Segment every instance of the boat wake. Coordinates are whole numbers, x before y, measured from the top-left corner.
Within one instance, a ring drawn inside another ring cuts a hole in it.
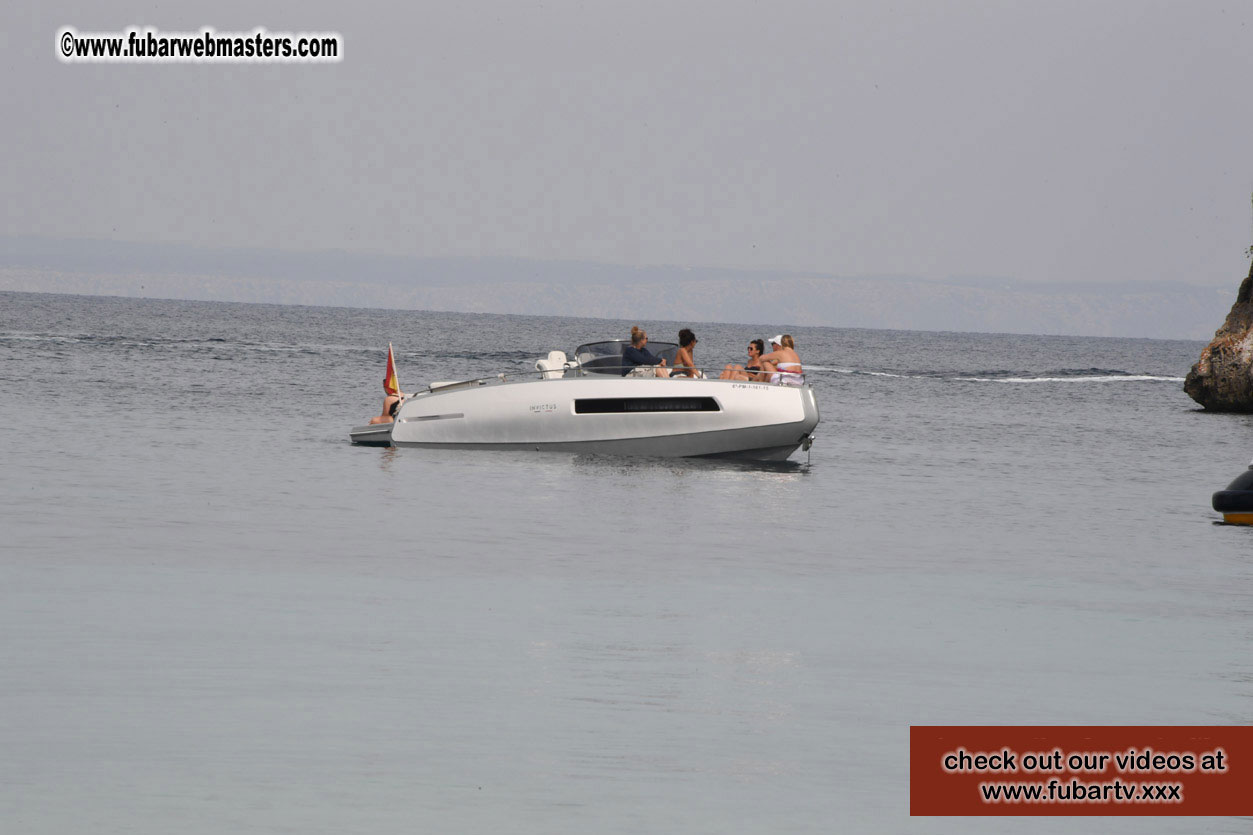
[[[1154,382],[1183,383],[1185,378],[1180,376],[1141,374],[1105,369],[1062,369],[1033,375],[1000,370],[965,372],[940,371],[906,373],[808,365],[805,372],[819,372],[883,378],[945,380],[959,382],[1028,384],[1033,383],[1095,383]]]
[[[1006,377],[1001,378],[979,377],[954,377],[953,380],[976,382],[1024,383],[1089,382],[1103,383],[1118,382],[1161,382],[1184,383],[1185,377],[1127,374],[1114,374],[1112,375],[1077,376]]]

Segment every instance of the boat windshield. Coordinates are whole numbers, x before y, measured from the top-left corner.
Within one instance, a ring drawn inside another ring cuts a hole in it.
[[[610,340],[580,345],[575,352],[575,359],[582,370],[592,373],[621,376],[625,365],[622,355],[625,348],[630,344],[629,340]],[[668,366],[672,366],[679,347],[676,343],[654,341],[650,339],[646,348],[653,354],[666,360]]]

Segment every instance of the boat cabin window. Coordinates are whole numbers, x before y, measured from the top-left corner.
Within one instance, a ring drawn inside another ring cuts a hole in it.
[[[588,398],[575,400],[575,414],[610,414],[652,412],[718,412],[721,408],[713,397],[643,397],[641,398]]]
[[[579,346],[575,352],[575,359],[582,371],[595,374],[622,376],[623,368],[625,364],[622,355],[625,348],[630,345],[630,340],[609,340]],[[651,353],[666,360],[667,365],[672,367],[679,347],[676,343],[656,341],[650,339],[647,348]]]

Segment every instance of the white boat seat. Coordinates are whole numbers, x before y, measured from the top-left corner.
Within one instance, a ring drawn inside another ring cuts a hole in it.
[[[542,379],[563,378],[567,364],[567,358],[564,352],[559,350],[555,350],[550,352],[546,358],[538,359],[535,364],[536,370],[542,372]]]

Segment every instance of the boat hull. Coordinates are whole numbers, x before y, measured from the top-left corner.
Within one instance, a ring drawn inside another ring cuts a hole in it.
[[[810,439],[819,419],[817,403],[809,386],[781,386],[737,381],[595,377],[590,376],[500,383],[481,382],[460,384],[416,396],[403,404],[390,437],[394,446],[555,451],[665,457],[728,457],[782,461]]]

